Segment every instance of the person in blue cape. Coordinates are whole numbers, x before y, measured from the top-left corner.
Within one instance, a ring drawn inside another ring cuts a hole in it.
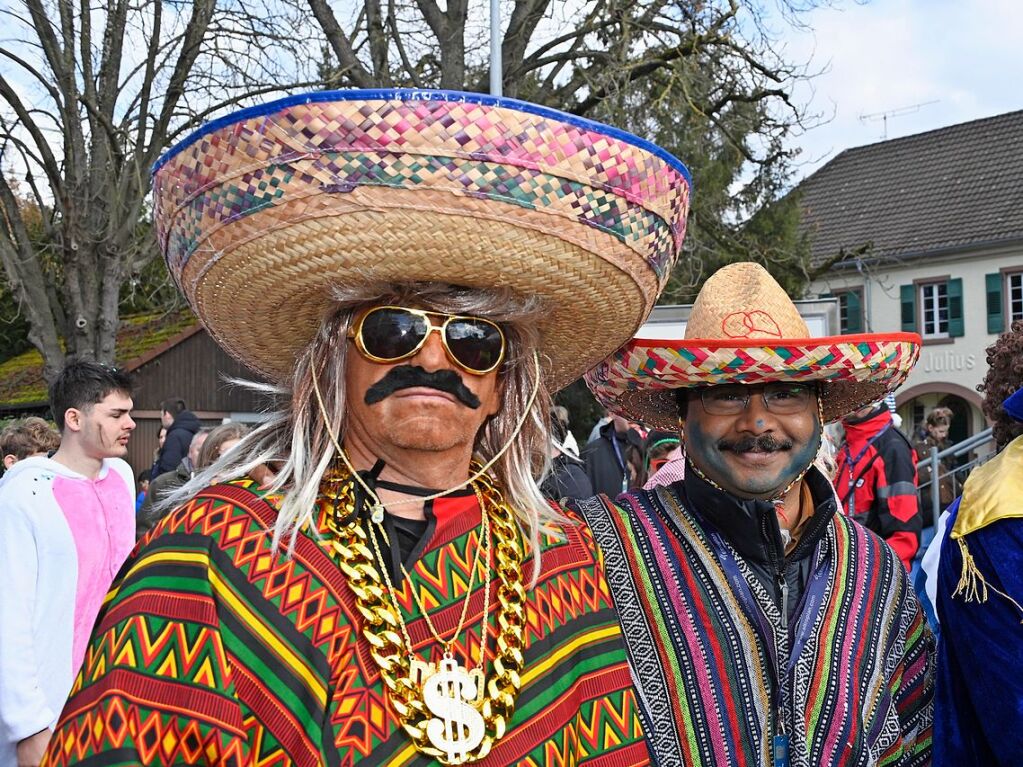
[[[941,545],[936,606],[941,627],[938,651],[934,735],[934,766],[1005,767],[1023,764],[1023,355],[1023,322],[1018,322],[988,350],[989,371],[980,390],[985,391],[984,412],[993,423],[995,439],[1000,449],[996,457],[971,472],[960,497],[950,506],[947,530]]]

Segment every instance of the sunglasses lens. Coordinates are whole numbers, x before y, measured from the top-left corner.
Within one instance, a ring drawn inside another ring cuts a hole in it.
[[[399,309],[385,307],[372,310],[365,315],[361,327],[362,345],[370,355],[385,360],[398,359],[412,352],[428,332],[427,321],[421,316]]]
[[[447,323],[446,340],[449,351],[456,360],[467,369],[480,372],[488,371],[494,368],[500,361],[503,348],[503,336],[501,330],[495,325],[485,321],[468,318],[456,318]]]

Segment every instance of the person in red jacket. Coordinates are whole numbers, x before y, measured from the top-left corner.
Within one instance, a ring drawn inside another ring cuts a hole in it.
[[[908,571],[919,546],[922,521],[917,492],[916,454],[910,442],[894,424],[890,410],[882,402],[860,409],[844,420],[845,440],[838,450],[838,463],[834,483],[845,513],[890,543]]]

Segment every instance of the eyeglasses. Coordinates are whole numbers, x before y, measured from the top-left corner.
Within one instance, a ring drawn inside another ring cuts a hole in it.
[[[355,340],[356,348],[367,358],[377,363],[392,363],[414,356],[426,343],[432,331],[440,332],[443,346],[450,360],[468,373],[475,375],[484,375],[499,367],[504,357],[506,343],[504,333],[498,325],[484,318],[453,315],[395,306],[377,306],[363,313],[347,336]],[[430,317],[443,318],[443,322],[437,326]]]
[[[711,386],[700,390],[700,397],[704,408],[707,413],[715,415],[737,415],[745,411],[753,394],[759,390],[766,409],[774,414],[787,415],[804,412],[811,400],[814,390],[808,385],[792,383],[770,383],[762,386],[728,385]]]

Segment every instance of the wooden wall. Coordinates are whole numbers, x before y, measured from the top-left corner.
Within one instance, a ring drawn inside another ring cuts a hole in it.
[[[161,401],[173,397],[182,397],[192,411],[255,412],[266,408],[267,403],[265,399],[243,389],[228,386],[223,380],[224,376],[255,380],[263,380],[226,354],[205,331],[200,330],[181,342],[171,347],[135,369],[133,374],[135,382],[135,409],[140,410],[159,410]]]
[[[188,409],[197,415],[204,426],[217,426],[232,414],[265,412],[273,407],[266,397],[227,383],[223,380],[224,376],[260,381],[259,377],[229,356],[202,329],[178,343],[156,354],[133,371],[135,384],[133,416],[137,424],[128,448],[127,459],[136,476],[151,465],[159,431],[161,402],[172,397],[180,397],[185,400]]]

